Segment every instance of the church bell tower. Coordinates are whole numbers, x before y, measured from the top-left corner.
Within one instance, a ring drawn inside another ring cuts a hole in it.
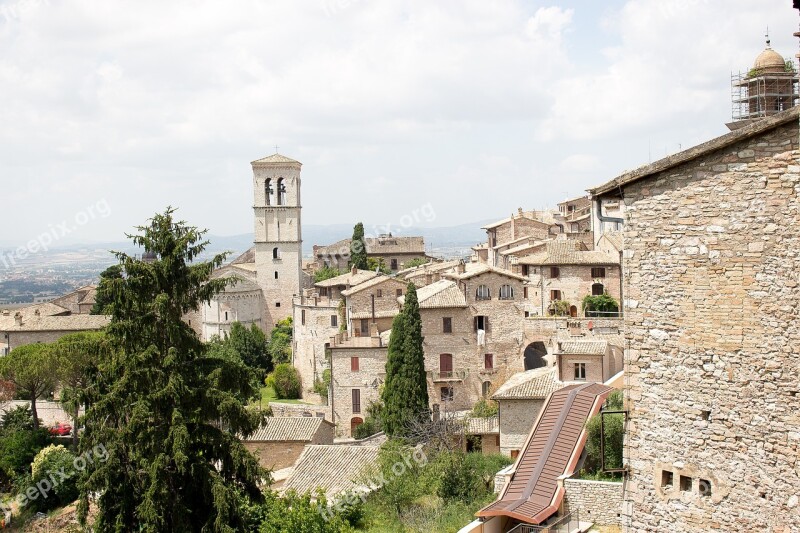
[[[255,261],[258,283],[263,292],[265,303],[265,328],[267,332],[271,331],[277,322],[292,315],[292,296],[300,294],[301,284],[302,253],[300,177],[301,163],[277,153],[270,156],[252,162],[254,194],[254,209]]]

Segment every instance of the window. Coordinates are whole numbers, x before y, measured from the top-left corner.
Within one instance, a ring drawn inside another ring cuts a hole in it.
[[[511,450],[510,454],[512,459],[516,459],[519,456],[520,450]]]
[[[560,300],[562,299],[562,295],[560,290],[551,290],[550,293],[550,297],[551,301],[556,300]]]
[[[278,279],[278,271],[275,271],[274,274],[274,279]]]
[[[527,265],[522,265],[521,268],[521,274],[524,276],[528,276],[529,274],[529,266]]]
[[[330,323],[331,327],[338,327],[338,315],[331,315],[330,319]]]
[[[324,296],[327,297],[328,295],[328,288],[326,287],[321,287],[320,290],[320,296]]]
[[[281,307],[281,303],[280,302],[276,302],[275,305],[276,308],[280,308]]]
[[[486,370],[490,370],[494,368],[493,354],[489,353],[485,353],[487,354],[484,354],[484,367]]]
[[[476,316],[474,319],[474,331],[482,330],[487,331],[489,326],[489,321],[488,316]]]
[[[527,299],[528,297],[528,287],[523,287],[523,298]]]
[[[604,295],[605,291],[603,284],[599,283],[596,283],[592,284],[592,295],[595,296]]]
[[[224,316],[225,321],[228,321],[228,313],[229,312],[225,311]]]
[[[397,259],[391,259],[390,262],[390,269],[393,270],[397,270],[398,268],[398,263]]]
[[[452,318],[450,317],[443,317],[443,333],[452,333]]]
[[[352,389],[351,393],[352,407],[352,413],[361,413],[360,393],[360,389]]]
[[[267,206],[272,205],[273,201],[273,190],[271,184],[272,179],[267,179],[264,186],[265,196],[265,202]]]
[[[692,490],[692,478],[684,475],[679,475],[679,486],[681,491],[688,492]]]
[[[453,359],[452,354],[443,353],[445,354],[440,354],[439,361],[439,369],[440,377],[445,378],[452,377],[453,371]]]
[[[513,299],[514,295],[513,288],[511,285],[505,284],[500,287],[499,295],[499,299],[504,300],[509,300]]]
[[[351,366],[351,371],[353,372],[357,372],[360,370],[359,363],[359,358],[360,357],[354,356],[350,358]]]
[[[301,310],[301,325],[305,325],[306,321],[306,312],[305,310]]]
[[[574,380],[586,380],[586,363],[574,363]]]
[[[396,296],[399,297],[403,295],[403,293],[402,289],[398,288],[397,290],[396,288]]]
[[[442,387],[440,390],[440,394],[441,402],[446,402],[453,401],[454,396],[452,387]]]
[[[490,392],[491,387],[491,383],[490,381],[486,381],[482,383],[482,397],[484,398],[488,397]]]
[[[476,290],[476,300],[487,300],[491,299],[489,286],[484,285],[479,285]]]
[[[550,278],[558,278],[560,275],[560,271],[559,267],[550,267]]]
[[[379,298],[383,297],[382,296],[382,289],[378,289],[377,291],[377,295],[375,295]]]
[[[369,323],[368,319],[361,319],[360,322],[360,332],[361,336],[369,336]]]
[[[662,470],[661,477],[661,489],[667,489],[672,488],[673,484],[673,472],[664,470]]]
[[[604,267],[593,267],[591,270],[591,277],[594,278],[605,278],[606,276],[606,271]]]
[[[286,201],[286,188],[284,184],[284,178],[279,178],[277,182],[277,205],[284,205]]]
[[[276,248],[273,248],[273,259],[280,259],[280,252],[278,247],[274,247]]]

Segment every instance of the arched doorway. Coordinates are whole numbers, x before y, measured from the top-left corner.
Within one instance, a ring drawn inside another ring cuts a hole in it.
[[[548,364],[544,358],[547,356],[547,350],[543,342],[537,341],[528,345],[524,352],[524,369],[527,370],[544,367]]]
[[[578,310],[576,306],[575,305],[571,305],[573,306],[570,306],[570,317],[577,317],[578,315]]]
[[[351,419],[351,423],[350,427],[351,431],[351,436],[354,436],[356,428],[360,425],[363,424],[363,419],[359,417],[355,417]]]

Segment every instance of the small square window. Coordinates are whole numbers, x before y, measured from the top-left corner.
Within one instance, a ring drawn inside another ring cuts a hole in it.
[[[452,401],[453,399],[453,388],[451,387],[442,387],[440,390],[441,397],[441,401],[444,402]]]
[[[403,293],[402,289],[396,289],[396,296],[400,297],[401,295],[402,297]]]
[[[661,487],[664,489],[672,488],[673,484],[673,472],[664,470],[662,470],[661,477]]]
[[[276,302],[275,305],[276,308],[280,308],[281,307],[281,303],[280,302]]]
[[[688,492],[692,490],[692,478],[687,476],[679,475],[679,485],[681,491]]]
[[[550,278],[558,278],[560,275],[560,271],[559,267],[550,267]]]
[[[551,301],[560,300],[562,300],[561,290],[551,290],[550,293],[550,297]]]

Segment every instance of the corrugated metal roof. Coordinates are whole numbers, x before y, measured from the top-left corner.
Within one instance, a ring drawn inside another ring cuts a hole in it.
[[[282,487],[284,491],[292,489],[301,494],[308,492],[313,493],[320,487],[324,492],[329,500],[346,491],[364,489],[361,478],[368,466],[376,463],[381,446],[369,445],[343,445],[307,445],[297,461],[294,470]]]
[[[540,368],[517,373],[510,378],[502,385],[498,389],[491,398],[497,400],[514,399],[544,399],[552,392],[560,388],[564,385],[557,381],[556,367],[550,367],[546,368]]]
[[[244,440],[248,442],[259,441],[311,441],[323,423],[326,423],[322,417],[268,417],[263,425],[252,435]]]
[[[477,517],[506,516],[531,524],[540,524],[557,511],[564,496],[563,488],[557,483],[560,476],[573,474],[586,441],[585,424],[589,417],[599,412],[603,402],[612,389],[599,383],[568,386],[552,393],[541,411],[522,452],[514,466],[512,477],[499,496],[498,500],[476,513]]]

